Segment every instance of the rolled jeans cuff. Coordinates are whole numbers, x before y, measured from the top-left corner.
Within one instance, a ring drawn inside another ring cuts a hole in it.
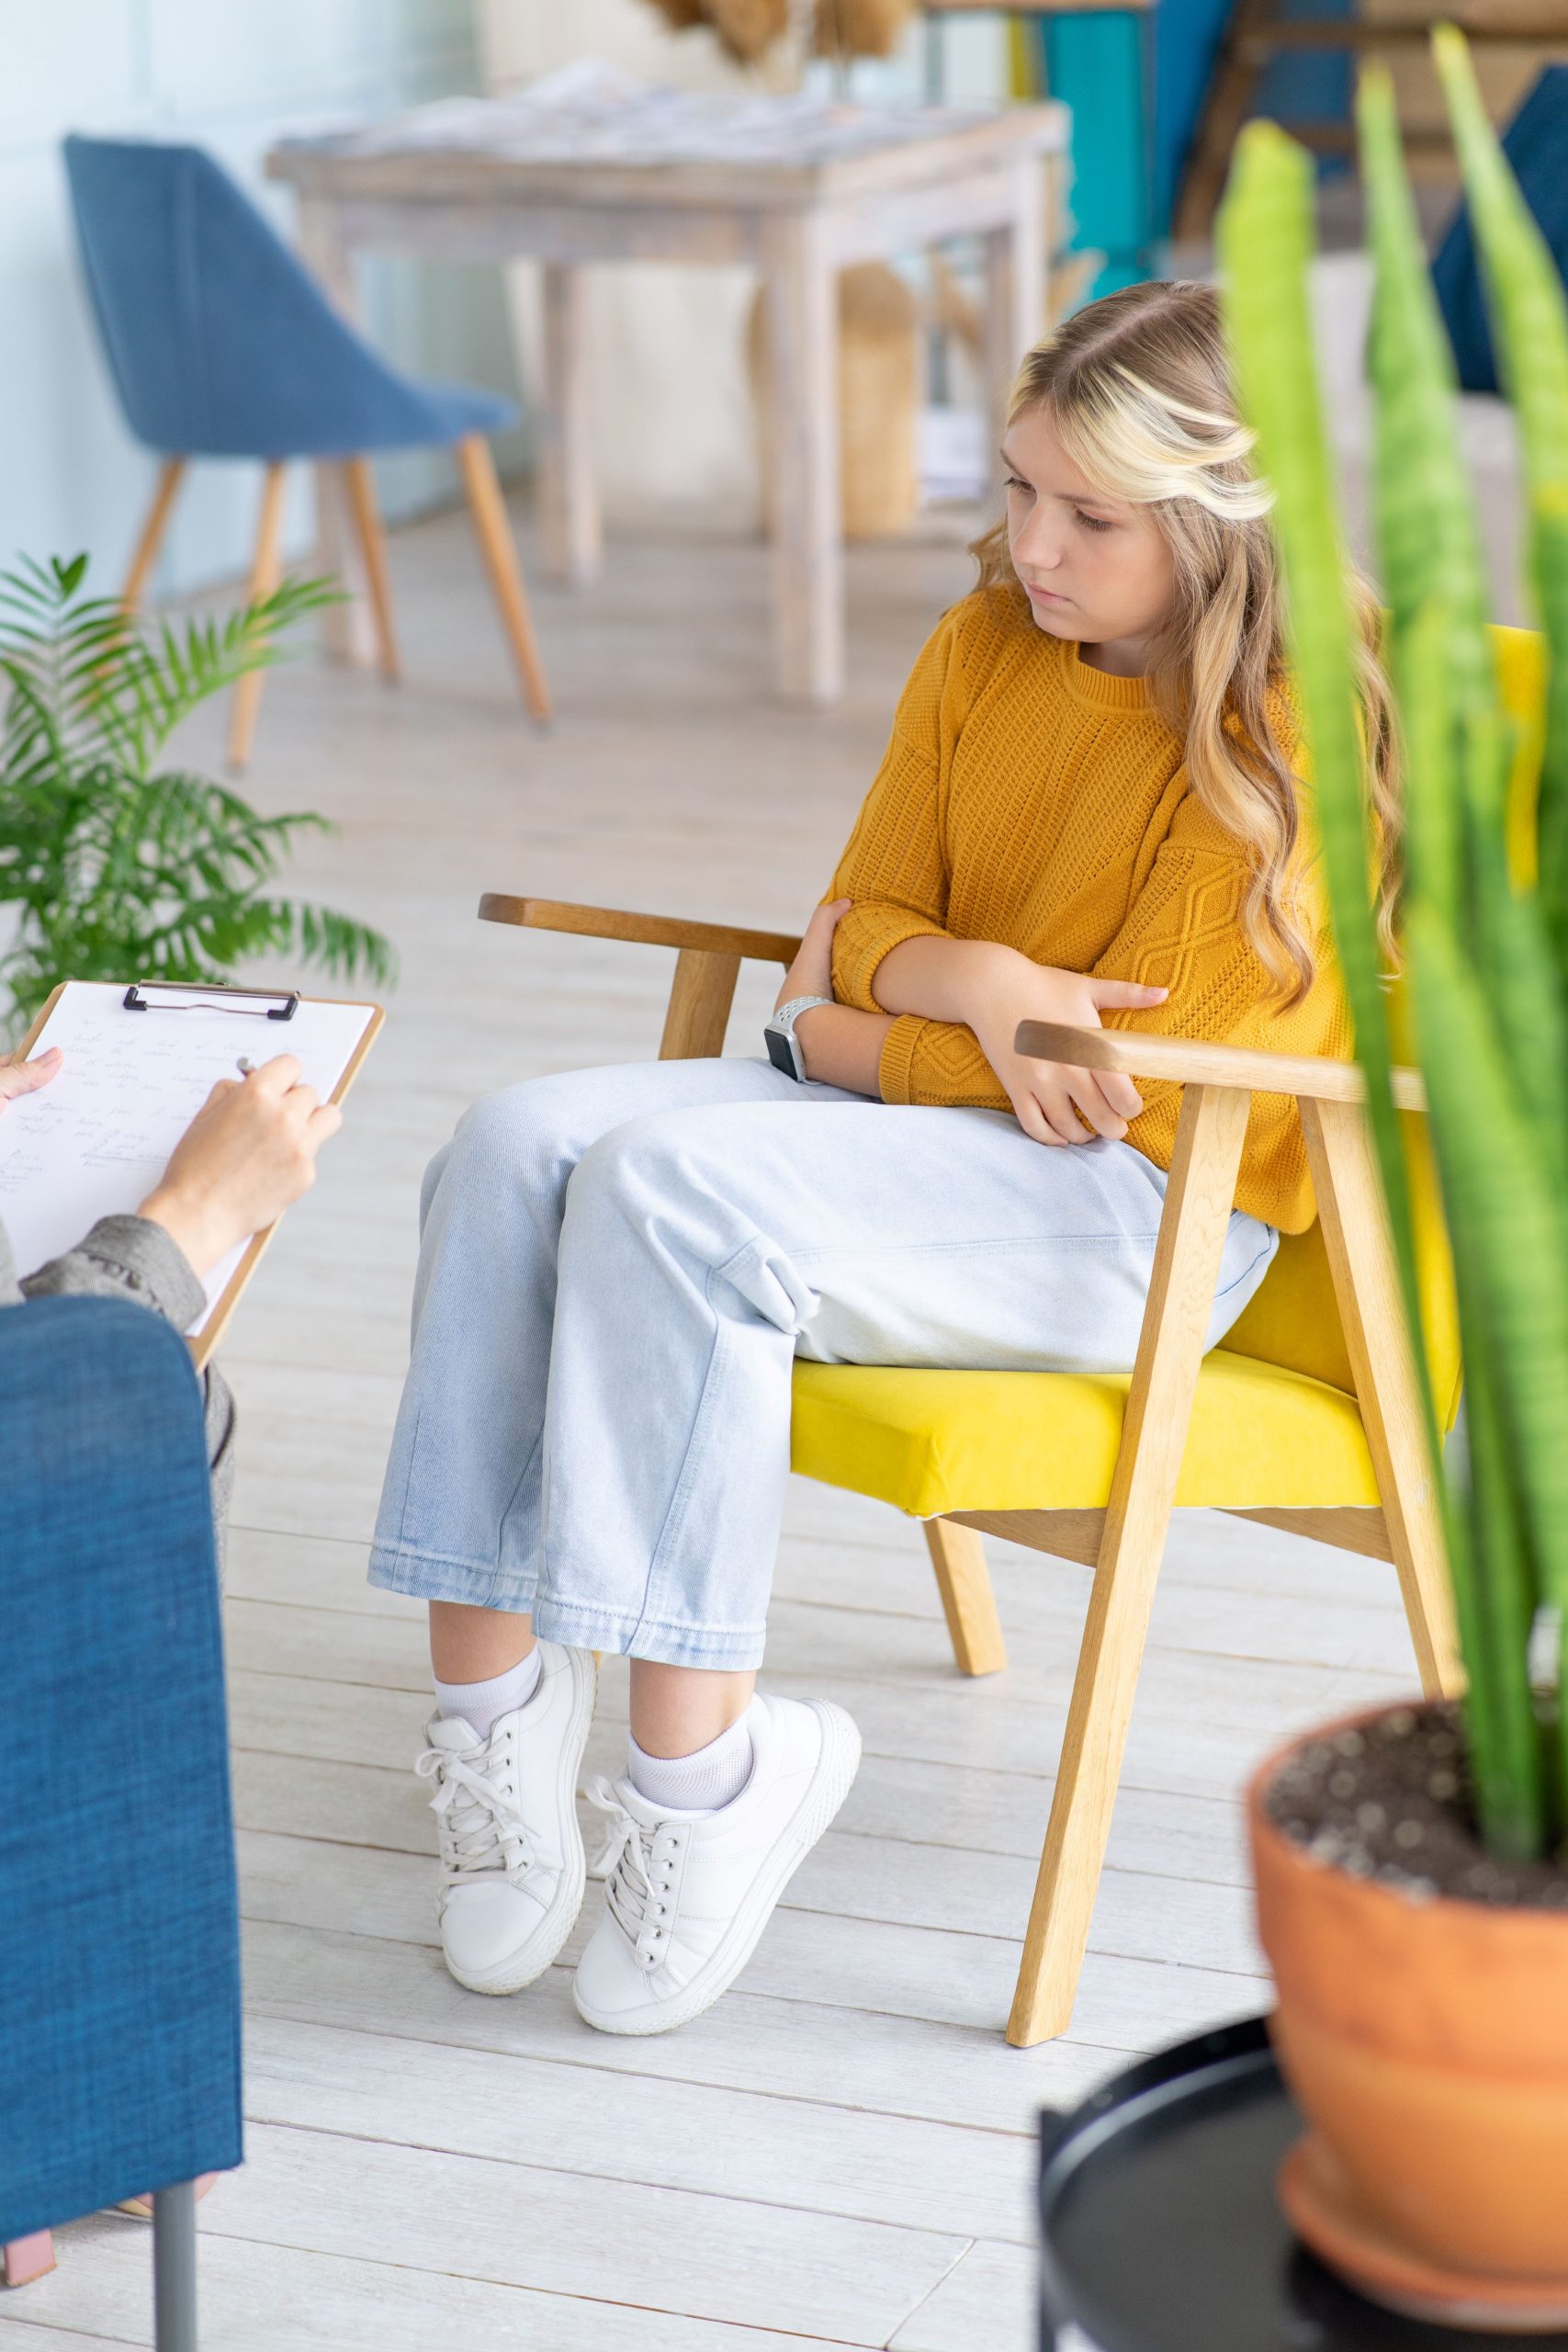
[[[569,1646],[615,1655],[631,1654],[654,1662],[716,1670],[754,1671],[762,1664],[766,1624],[744,1628],[710,1626],[654,1619],[641,1613],[615,1611],[595,1604],[536,1599],[536,1577],[523,1570],[439,1558],[404,1551],[372,1553],[367,1577],[374,1587],[429,1601],[445,1601],[516,1613],[533,1613],[536,1634]]]

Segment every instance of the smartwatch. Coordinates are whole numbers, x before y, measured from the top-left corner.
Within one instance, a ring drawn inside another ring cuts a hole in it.
[[[782,1073],[802,1083],[814,1083],[807,1079],[798,1041],[794,1033],[794,1023],[803,1012],[815,1007],[833,1003],[833,999],[818,995],[804,995],[789,1001],[776,1011],[763,1029],[763,1036],[770,1062]]]

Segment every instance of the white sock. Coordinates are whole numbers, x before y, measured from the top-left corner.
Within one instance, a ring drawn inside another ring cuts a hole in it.
[[[498,1719],[523,1707],[535,1693],[542,1669],[541,1653],[536,1643],[525,1658],[508,1671],[489,1679],[468,1683],[447,1683],[433,1677],[437,1707],[442,1716],[467,1720],[481,1741],[487,1739]]]
[[[628,1736],[628,1777],[638,1792],[652,1805],[681,1812],[714,1811],[728,1804],[742,1792],[750,1774],[753,1758],[752,1741],[745,1714],[710,1744],[687,1757],[670,1758],[651,1757]]]

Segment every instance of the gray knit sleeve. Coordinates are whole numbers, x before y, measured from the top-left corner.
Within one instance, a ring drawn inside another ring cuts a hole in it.
[[[205,1295],[201,1283],[174,1238],[151,1218],[118,1214],[99,1219],[83,1241],[17,1284],[9,1246],[0,1227],[0,1304],[54,1295],[112,1295],[130,1298],[158,1313],[183,1332],[201,1311]],[[202,1378],[220,1567],[225,1525],[233,1487],[235,1409],[231,1393],[216,1368],[209,1367]]]

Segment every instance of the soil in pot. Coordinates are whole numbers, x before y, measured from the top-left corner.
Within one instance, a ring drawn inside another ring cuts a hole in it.
[[[1456,1706],[1437,1702],[1399,1709],[1309,1738],[1292,1751],[1264,1795],[1269,1820],[1314,1860],[1393,1887],[1416,1899],[1442,1896],[1472,1903],[1568,1909],[1568,1871],[1559,1862],[1500,1862],[1479,1846],[1469,1770]]]
[[[1260,1930],[1280,1993],[1273,2030],[1283,2067],[1313,2127],[1280,2173],[1281,2203],[1312,2248],[1378,2301],[1453,2324],[1528,2329],[1568,2324],[1568,1871],[1555,1864],[1499,1862],[1479,1845],[1457,1711],[1424,1703],[1348,1719],[1299,1742],[1264,1767],[1254,1784],[1251,1813]]]

